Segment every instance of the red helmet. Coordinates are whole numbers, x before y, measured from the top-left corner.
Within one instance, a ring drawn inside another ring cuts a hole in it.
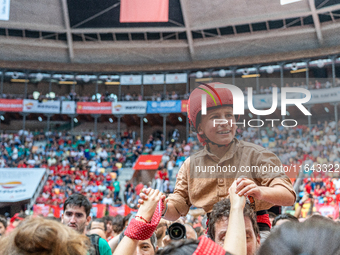
[[[206,94],[207,104],[207,109],[214,107],[223,106],[233,106],[233,98],[232,94],[230,90],[226,88],[215,88],[215,84],[223,84],[218,82],[213,83],[202,84],[191,92],[188,102],[187,111],[189,120],[195,129],[197,129],[197,123],[196,122],[197,114],[200,113],[202,106],[201,107],[202,98],[201,100],[203,94]],[[206,144],[207,138],[202,137],[197,133],[198,140],[204,145]]]

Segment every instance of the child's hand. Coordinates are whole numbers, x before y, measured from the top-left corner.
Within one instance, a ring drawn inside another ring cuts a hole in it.
[[[147,188],[143,188],[140,193],[140,195],[139,193],[140,199],[139,198],[138,203],[137,207],[139,208],[144,202],[145,200],[146,202],[148,200],[148,196],[151,190],[152,190],[151,188],[145,189]]]
[[[235,208],[239,208],[243,210],[244,207],[246,202],[246,197],[244,196],[240,196],[235,192],[236,190],[237,185],[235,180],[230,187],[228,191],[229,192],[229,196],[231,204],[231,207],[237,209]]]
[[[241,177],[236,180],[236,182],[237,186],[235,192],[236,193],[240,196],[251,196],[259,200],[262,200],[262,193],[260,187],[253,181],[245,177]]]
[[[148,198],[142,205],[141,204],[136,216],[140,216],[144,218],[145,220],[150,221],[152,221],[151,220],[156,208],[159,201],[159,200],[163,200],[165,199],[165,195],[161,192],[159,190],[155,190],[151,189],[150,190],[148,193]]]

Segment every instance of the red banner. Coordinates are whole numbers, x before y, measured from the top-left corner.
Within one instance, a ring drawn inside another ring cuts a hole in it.
[[[0,111],[11,112],[22,112],[23,110],[23,100],[9,99],[0,99]]]
[[[187,110],[188,100],[181,100],[181,112],[187,112]]]
[[[133,168],[136,170],[157,170],[159,165],[161,161],[163,156],[161,155],[141,155],[137,160]]]
[[[37,204],[33,206],[33,215],[39,215],[45,217],[49,216],[49,215],[53,214],[54,217],[59,218],[61,217],[62,209],[57,206],[48,205],[42,204]],[[130,208],[125,204],[119,207],[109,206],[109,215],[112,216],[121,215],[125,216],[132,212],[136,212],[138,211]],[[92,206],[91,213],[92,217],[101,218],[105,216],[106,205],[104,204],[92,204]]]
[[[120,5],[120,23],[129,22],[168,22],[169,18],[169,0],[121,0]]]
[[[106,205],[104,204],[92,204],[92,207],[91,212],[92,216],[97,218],[101,218],[105,216],[105,211]]]
[[[119,207],[109,206],[109,215],[112,216],[121,215],[125,216],[132,212],[137,212],[137,210],[133,209],[132,209],[125,204],[126,205],[123,205]]]
[[[322,214],[320,215],[326,216],[324,217],[330,216],[334,218],[332,219],[337,219],[339,216],[339,206],[335,204],[329,205],[317,204],[316,206],[316,210]]]
[[[49,215],[53,214],[54,217],[59,218],[61,217],[61,213],[60,215],[61,210],[62,209],[57,206],[55,206],[40,204],[36,204],[38,205],[33,205],[33,215],[41,215],[45,217],[49,216]]]
[[[95,102],[78,102],[77,105],[77,114],[112,114],[112,103],[110,102],[103,102],[99,103]]]

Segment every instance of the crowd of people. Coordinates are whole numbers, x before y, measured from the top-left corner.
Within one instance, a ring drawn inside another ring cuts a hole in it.
[[[114,135],[103,135],[95,136],[90,130],[74,137],[66,132],[54,132],[48,136],[42,131],[37,131],[22,130],[15,134],[3,133],[0,137],[1,144],[0,153],[0,167],[5,168],[9,167],[28,168],[48,168],[50,172],[48,179],[36,203],[61,206],[70,195],[76,192],[86,195],[91,203],[100,203],[117,206],[126,203],[135,209],[141,185],[134,186],[129,180],[125,183],[125,188],[118,180],[120,169],[124,167],[132,167],[139,155],[151,153],[155,150],[160,150],[159,138],[154,139],[151,134],[147,142],[143,147],[140,141],[131,130],[125,130],[122,134],[122,138],[119,142]],[[169,180],[176,163],[179,164],[185,160],[184,151],[190,149],[184,141],[182,145],[176,144],[170,144],[165,152],[154,181],[147,185],[142,185],[142,189],[153,185],[163,191],[169,193],[173,192],[173,187]],[[121,188],[126,190],[121,193]]]
[[[139,91],[123,93],[119,96],[113,93],[106,91],[105,93],[97,95],[80,95],[76,93],[72,88],[69,94],[62,95],[54,94],[53,98],[48,94],[44,95],[40,94],[38,100],[42,101],[47,100],[74,101],[81,102],[105,102],[128,101],[152,101],[175,100],[187,100],[191,94],[178,91],[174,91],[170,92],[166,91],[165,93],[152,93],[152,95],[142,95]],[[322,89],[327,89],[333,87],[332,81],[328,79],[327,81],[321,82],[316,79],[311,79],[308,85],[304,82],[299,82],[285,83],[284,87],[299,87],[304,88],[309,90]],[[253,94],[272,94],[273,88],[277,88],[280,94],[280,85],[274,84],[261,85],[258,92],[253,88]],[[25,95],[13,94],[6,94],[4,93],[0,95],[0,98],[9,99],[23,99]],[[336,87],[340,86],[340,79],[336,78],[335,83]],[[246,86],[244,89],[244,94],[247,95],[248,91]],[[28,99],[33,99],[33,95],[28,95]]]
[[[340,150],[336,127],[340,125],[334,121],[317,122],[311,129],[304,125],[300,125],[294,128],[272,127],[268,126],[258,131],[253,128],[226,130],[211,132],[209,116],[198,117],[194,114],[190,116],[192,123],[196,123],[197,139],[181,142],[170,142],[164,150],[162,161],[152,183],[135,185],[128,180],[125,184],[124,194],[120,194],[123,185],[118,182],[119,169],[128,162],[133,163],[140,154],[149,154],[161,147],[160,139],[150,136],[145,145],[129,131],[125,131],[121,142],[110,135],[95,135],[88,131],[74,138],[66,133],[55,133],[48,136],[23,130],[16,134],[1,134],[0,167],[49,167],[50,174],[37,203],[57,205],[63,208],[61,223],[37,217],[27,217],[23,212],[7,219],[0,217],[0,231],[6,232],[5,237],[0,239],[0,254],[24,254],[28,253],[55,254],[120,254],[208,254],[277,254],[278,245],[289,254],[314,254],[314,250],[320,251],[320,245],[324,245],[321,254],[336,254],[339,249],[338,244],[326,245],[316,242],[321,234],[323,239],[336,240],[340,227],[336,219],[328,215],[324,217],[313,211],[314,204],[338,204],[340,200],[340,182],[334,171],[340,161]],[[258,160],[280,164],[273,151],[284,165],[296,165],[301,166],[302,177],[306,177],[300,185],[295,208],[295,215],[275,214],[271,213],[268,219],[262,213],[267,207],[266,203],[286,206],[294,204],[296,197],[290,179],[281,175],[272,181],[279,185],[272,186],[263,179],[257,185],[247,177],[241,177],[228,186],[221,178],[216,186],[214,178],[195,179],[185,172],[189,168],[187,158],[197,151],[192,163],[196,164],[201,158],[220,159],[239,143],[233,153],[246,165]],[[128,206],[138,210],[132,217],[106,216],[101,219],[90,218],[91,204],[100,203],[117,206],[122,204],[119,198],[123,195]],[[213,114],[234,119],[229,105],[210,109]],[[183,166],[177,177],[176,194],[172,194],[174,190],[171,181],[175,166]],[[176,222],[182,227],[183,234],[182,241],[173,242],[179,232],[170,232]],[[303,205],[309,202],[312,208],[306,220],[301,218]],[[42,245],[44,238],[34,238],[35,234],[57,236],[54,240]],[[308,247],[299,243],[313,230],[313,240]],[[65,239],[54,233],[54,229],[59,228],[72,242],[65,244]],[[192,204],[201,204],[204,212],[195,213],[194,209],[188,214]],[[24,240],[24,236],[28,233],[28,229],[34,229],[32,239]],[[326,165],[326,171],[317,171],[318,165]],[[64,244],[71,250],[61,250],[60,243]],[[222,197],[227,186],[229,198]],[[210,151],[200,148],[207,143]],[[249,156],[245,158],[241,156],[241,150]],[[216,192],[222,194],[220,199],[216,197]],[[69,231],[70,227],[77,231]]]
[[[338,242],[340,227],[339,223],[315,213],[302,221],[291,215],[280,215],[273,218],[270,222],[262,223],[247,200],[245,196],[239,196],[236,192],[236,181],[229,189],[230,197],[217,202],[210,213],[208,222],[200,216],[196,217],[183,217],[173,222],[160,218],[165,209],[163,203],[165,196],[162,192],[150,188],[141,190],[149,197],[144,203],[139,205],[139,209],[135,215],[95,218],[90,217],[91,204],[86,196],[76,193],[68,197],[63,206],[63,214],[60,219],[50,217],[44,218],[39,216],[35,217],[17,214],[8,222],[4,217],[0,216],[0,253],[4,255],[19,254],[44,254],[55,255],[59,254],[74,255],[97,254],[101,255],[122,254],[130,255],[181,254],[189,255],[194,254],[237,254],[241,255],[270,254],[297,254],[339,254],[340,248]],[[267,225],[267,229],[263,231],[263,224]]]

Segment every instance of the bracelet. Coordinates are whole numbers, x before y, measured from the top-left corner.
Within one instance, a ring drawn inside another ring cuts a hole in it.
[[[164,217],[168,209],[168,204],[166,204],[165,212],[162,214],[162,217]]]
[[[144,222],[150,224],[151,222],[152,221],[147,221],[146,219],[141,216],[136,215],[135,218],[137,218],[137,217],[143,220],[144,221],[146,221]]]
[[[304,204],[304,202],[300,201],[299,203],[299,207],[300,205],[302,207]]]
[[[149,239],[156,230],[161,218],[161,214],[164,208],[164,206],[163,201],[159,201],[159,202],[152,218],[150,223],[149,224],[145,222],[137,220],[134,217],[131,221],[125,231],[125,236],[135,240],[145,240]],[[137,216],[140,217],[142,216]]]

